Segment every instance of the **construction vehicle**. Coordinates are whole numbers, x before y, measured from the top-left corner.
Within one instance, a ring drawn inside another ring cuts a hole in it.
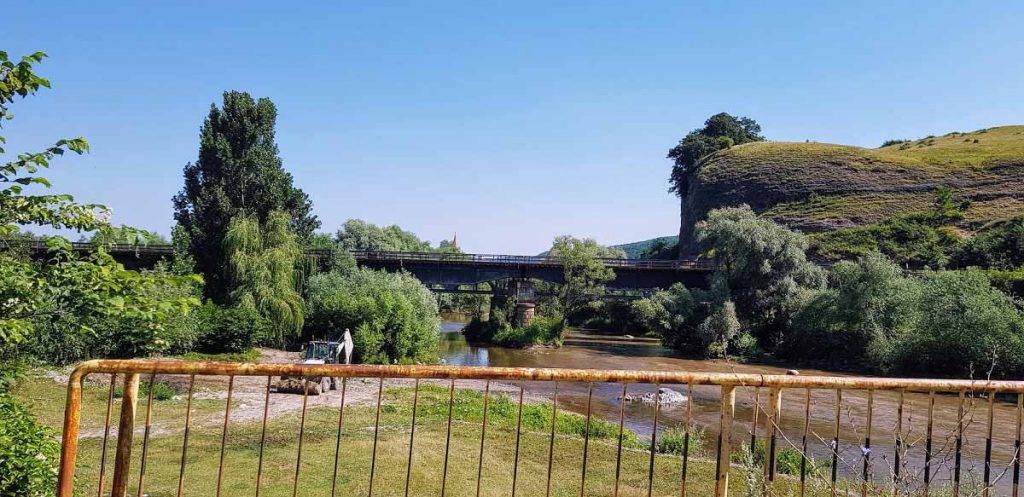
[[[345,329],[344,338],[340,340],[313,340],[304,345],[303,364],[349,364],[351,360],[353,343],[349,330]],[[337,389],[337,377],[300,377],[282,376],[275,384],[275,388],[278,393],[303,393],[304,387],[307,394],[316,395]]]

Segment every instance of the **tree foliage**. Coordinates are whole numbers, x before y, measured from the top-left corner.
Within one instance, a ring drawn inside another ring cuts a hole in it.
[[[392,225],[384,227],[378,226],[359,219],[349,219],[335,235],[335,239],[344,249],[351,250],[380,251],[429,252],[434,251],[429,242],[421,240],[416,234],[404,230],[396,225]]]
[[[748,142],[765,140],[760,134],[761,128],[757,122],[747,117],[735,117],[726,113],[718,113],[707,119],[703,128],[696,129],[687,134],[677,145],[669,150],[667,157],[674,162],[670,180],[670,190],[681,196],[687,192],[689,178],[695,170],[700,159],[712,153]]]
[[[126,270],[100,248],[96,252],[82,256],[71,251],[70,243],[62,237],[45,238],[49,254],[46,263],[37,263],[16,252],[0,250],[0,357],[27,339],[39,328],[59,326],[73,334],[93,334],[95,321],[105,318],[129,318],[156,325],[177,312],[184,312],[199,303],[193,296],[181,296],[170,298],[154,297],[153,290],[164,285],[191,287],[199,281],[196,277],[143,273]],[[64,194],[32,194],[24,188],[47,189],[52,184],[38,172],[49,167],[51,159],[70,151],[81,154],[89,149],[84,138],[61,139],[42,152],[21,154],[0,166],[0,237],[15,234],[24,226],[37,226],[58,229],[70,228],[81,231],[109,230],[109,210],[100,204],[77,204],[72,196]],[[8,105],[18,96],[24,97],[49,84],[47,80],[34,74],[32,67],[46,56],[42,52],[27,56],[17,63],[11,62],[5,52],[0,52],[0,118],[11,119]]]
[[[787,327],[789,318],[799,307],[807,296],[809,290],[820,288],[824,282],[824,272],[806,258],[807,241],[804,236],[766,219],[759,218],[747,205],[714,210],[697,227],[697,237],[708,254],[719,263],[712,276],[713,284],[727,294],[717,301],[733,300],[737,305],[741,320],[763,344],[770,346],[777,342]]]
[[[793,318],[793,331],[778,348],[779,355],[785,357],[803,357],[812,351],[816,358],[834,365],[863,366],[876,370],[885,370],[892,367],[890,356],[896,342],[913,330],[919,317],[920,286],[917,281],[905,276],[901,268],[879,252],[872,252],[854,261],[844,261],[835,265],[830,272],[828,288],[816,294]]]
[[[564,281],[559,290],[559,296],[564,314],[568,318],[578,313],[585,307],[601,297],[606,291],[605,284],[615,278],[614,271],[602,262],[600,258],[625,258],[625,253],[620,249],[614,249],[602,246],[590,238],[582,239],[569,236],[561,236],[556,238],[549,253],[553,257],[558,258],[564,267]]]
[[[187,232],[197,269],[206,277],[206,295],[222,303],[228,299],[226,263],[223,240],[231,220],[241,213],[255,216],[261,223],[266,221],[271,212],[284,211],[289,215],[291,229],[304,241],[321,225],[319,221],[311,212],[311,202],[305,193],[294,186],[291,174],[284,170],[275,141],[276,106],[266,97],[255,100],[246,92],[229,91],[224,93],[222,107],[212,106],[201,130],[198,160],[184,167],[184,188],[174,197],[175,219]]]
[[[297,237],[290,229],[290,216],[282,211],[271,211],[262,224],[255,215],[239,214],[232,219],[224,238],[224,251],[228,258],[230,299],[233,304],[256,312],[272,323],[275,341],[281,343],[285,337],[301,333],[304,317],[304,306],[302,298],[296,288],[296,264],[302,253]]]
[[[1004,270],[1012,270],[1024,266],[1024,217],[1017,217],[986,228],[962,245],[953,258],[957,267],[977,267]]]
[[[308,336],[337,338],[342,336],[345,329],[350,329],[353,335],[355,360],[365,363],[418,363],[436,360],[439,341],[438,331],[439,321],[437,305],[431,292],[415,278],[406,273],[390,273],[365,269],[355,269],[347,272],[336,271],[318,274],[310,278],[306,290],[306,298],[310,309],[305,329]]]

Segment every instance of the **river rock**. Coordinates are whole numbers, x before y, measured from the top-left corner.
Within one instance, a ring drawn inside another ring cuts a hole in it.
[[[660,399],[660,405],[665,406],[676,405],[684,403],[688,401],[687,396],[681,393],[671,389],[663,387],[659,389]],[[649,392],[642,394],[628,394],[620,399],[626,402],[638,402],[647,405],[654,405],[656,396],[654,392]]]

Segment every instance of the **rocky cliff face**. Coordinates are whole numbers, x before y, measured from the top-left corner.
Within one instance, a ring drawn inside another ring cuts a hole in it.
[[[799,230],[811,232],[875,223],[888,217],[925,211],[930,208],[937,186],[949,186],[957,197],[971,202],[962,227],[969,230],[991,221],[1024,214],[1024,126],[1009,126],[966,133],[955,133],[873,149],[830,144],[761,142],[742,145],[708,156],[697,168],[681,201],[680,230],[680,253],[688,256],[697,252],[693,227],[713,208],[747,204],[756,211]]]

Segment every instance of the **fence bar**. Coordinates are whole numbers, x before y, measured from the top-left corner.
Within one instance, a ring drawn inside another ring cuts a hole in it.
[[[147,405],[141,458],[139,479],[137,491],[137,497],[143,497],[143,491],[145,478],[149,436],[151,431],[152,419],[152,406],[154,398],[154,388],[156,373],[151,373],[149,381],[149,385]]]
[[[551,428],[549,446],[547,476],[546,493],[546,497],[550,497],[551,492],[552,476],[553,454],[554,450],[555,432],[557,416],[558,381],[553,383],[553,394],[552,407]]]
[[[446,438],[441,489],[441,497],[445,496],[450,447],[451,437],[451,431],[453,408],[455,384],[455,380],[453,378],[450,383],[448,408],[447,421]]]
[[[374,431],[369,479],[368,496],[372,497],[376,462],[380,415],[383,387],[383,377],[380,377],[379,382],[374,427]]]
[[[928,497],[930,488],[931,466],[933,447],[934,403],[935,405],[935,392],[931,391],[929,395],[926,434],[926,445],[924,471],[923,477],[924,481],[923,497]]]
[[[123,388],[118,437],[111,494],[112,497],[125,497],[129,476],[136,411],[140,377],[138,373],[130,373],[125,376]]]
[[[520,447],[521,430],[522,420],[522,412],[524,392],[524,387],[520,385],[519,391],[517,417],[516,434],[516,439],[514,453],[512,489],[511,497],[515,497],[518,472],[518,467]]]
[[[782,389],[774,386],[770,391],[770,411],[767,412],[768,417],[769,441],[765,471],[767,476],[766,481],[770,484],[774,482],[776,470],[777,440],[777,435],[780,425],[782,410]]]
[[[648,472],[648,476],[647,497],[651,497],[653,489],[653,480],[657,438],[658,420],[660,408],[660,384],[655,384],[655,410],[653,420],[653,424],[652,437],[650,447],[650,454]]]
[[[963,432],[964,405],[966,392],[961,390],[959,396],[957,423],[957,433],[955,443],[954,475],[953,497],[958,497],[960,493],[961,463]]]
[[[752,453],[755,451],[756,445],[757,430],[759,421],[760,401],[760,386],[755,389],[750,436],[750,444],[749,446]]]
[[[416,422],[416,414],[418,403],[419,379],[416,379],[414,383],[414,394],[412,410],[412,416],[410,428],[409,448],[407,462],[407,470],[404,495],[408,497],[411,477],[411,469],[413,458],[413,452]],[[485,399],[485,420],[486,418],[486,397]],[[340,436],[340,423],[339,425],[339,438]]]
[[[716,486],[715,493],[716,497],[726,497],[728,493],[732,432],[735,410],[735,385],[721,385],[720,418],[720,430],[719,430],[716,468]]]
[[[627,388],[628,384],[623,382],[622,387],[622,392],[620,398],[619,421],[618,440],[617,444],[616,463],[614,487],[613,497],[618,497],[621,471],[621,467],[622,445],[624,429],[624,410],[626,399]]]
[[[303,377],[303,393],[302,408],[300,417],[299,430],[297,444],[297,453],[295,466],[295,470],[293,474],[293,486],[292,497],[296,497],[301,467],[301,459],[303,446],[305,418],[307,409],[309,380],[308,377]]]
[[[255,492],[255,496],[259,497],[262,478],[263,459],[264,453],[268,414],[270,390],[272,381],[272,377],[267,375],[267,381],[265,391],[265,398],[262,419],[262,423],[258,461],[256,483]]]
[[[490,380],[485,381],[485,389],[483,403],[483,415],[479,448],[478,469],[476,485],[476,497],[480,496],[483,463],[484,457],[484,450],[488,417],[488,408],[490,384]]]
[[[984,487],[982,493],[983,497],[988,497],[990,492],[991,484],[991,468],[992,448],[993,426],[994,420],[995,394],[990,392],[988,400],[988,414],[987,433],[985,446],[984,469]]]
[[[334,464],[332,479],[332,485],[331,496],[336,497],[337,480],[339,464],[341,441],[341,437],[343,429],[345,400],[347,391],[347,378],[342,378],[342,387],[341,400],[339,408],[339,414],[336,441]]]
[[[191,408],[194,390],[195,379],[195,375],[190,375],[186,404],[186,411],[182,449],[179,471],[179,476],[177,492],[177,497],[182,497],[184,493],[184,480],[189,436],[190,432],[190,425],[192,410]]]
[[[805,412],[801,445],[801,456],[799,484],[799,495],[803,497],[805,493],[806,482],[807,450],[807,443],[809,427],[811,396],[811,391],[808,387],[805,392]]]
[[[228,432],[228,426],[233,390],[234,376],[229,376],[228,390],[225,408],[222,432],[220,448],[220,454],[215,496],[220,497],[221,493],[224,462],[226,441]]]
[[[690,438],[692,427],[692,405],[694,401],[693,390],[693,384],[687,384],[687,403],[682,461],[681,466],[681,482],[680,497],[686,497],[687,487],[688,456],[690,443]]]
[[[1017,394],[1017,413],[1015,433],[1012,485],[1012,497],[1019,497],[1020,464],[1021,450],[1021,435],[1022,417],[1024,417],[1024,394]]]
[[[97,497],[102,497],[104,489],[106,465],[106,459],[107,447],[110,429],[110,419],[114,392],[116,384],[116,374],[111,374],[110,379],[104,426],[104,432],[101,450],[99,469],[99,480],[98,484]]]
[[[593,394],[593,383],[588,383],[588,391],[586,412],[584,436],[584,444],[583,449],[581,478],[580,497],[584,497],[585,495],[589,441],[589,435],[591,423],[592,396]]]
[[[751,437],[756,451],[761,411],[763,407],[772,432],[765,433],[767,453],[766,462],[767,481],[773,482],[779,455],[781,411],[760,406],[760,388],[767,388],[771,392],[792,388],[833,390],[836,395],[836,427],[842,430],[843,390],[863,390],[868,392],[868,429],[864,441],[865,452],[871,450],[871,432],[873,421],[873,396],[875,390],[892,390],[901,397],[897,409],[895,466],[891,476],[893,484],[892,496],[904,493],[899,487],[905,487],[906,442],[903,424],[905,391],[929,392],[929,426],[927,432],[925,460],[926,491],[935,475],[934,416],[935,393],[958,392],[960,399],[957,426],[955,468],[951,468],[951,494],[958,495],[962,478],[964,450],[968,449],[964,438],[969,420],[964,419],[974,396],[988,394],[990,420],[986,428],[991,434],[986,437],[984,481],[988,490],[981,491],[988,497],[995,494],[991,487],[999,483],[999,478],[993,474],[992,461],[996,442],[993,437],[995,428],[995,394],[1019,394],[1018,403],[1024,402],[1024,381],[930,380],[883,378],[763,375],[740,373],[713,373],[678,371],[626,371],[541,368],[467,368],[456,366],[402,366],[282,364],[239,364],[161,360],[100,360],[85,362],[76,368],[69,383],[62,456],[59,474],[59,497],[71,497],[73,490],[82,381],[87,374],[114,375],[115,382],[123,376],[148,374],[151,385],[155,385],[156,376],[166,374],[189,376],[189,382],[178,478],[178,495],[183,497],[185,472],[190,449],[191,425],[196,376],[228,376],[228,400],[224,408],[219,465],[217,471],[216,494],[223,495],[226,457],[226,445],[233,402],[233,376],[266,376],[268,384],[265,398],[263,426],[257,475],[257,495],[262,494],[262,459],[266,450],[266,425],[268,417],[270,385],[276,375],[292,375],[305,378],[306,390],[311,377],[378,377],[378,401],[375,423],[374,453],[371,457],[371,478],[368,488],[371,493],[376,485],[376,459],[382,449],[380,439],[380,411],[383,405],[383,381],[388,378],[431,379],[450,380],[448,430],[446,434],[446,459],[441,493],[446,493],[447,462],[450,458],[455,381],[465,379],[509,382],[540,381],[554,383],[548,456],[547,492],[550,496],[553,489],[554,448],[557,431],[559,382],[588,383],[588,407],[593,417],[592,393],[593,383],[618,383],[627,393],[629,383],[644,383],[652,385],[686,383],[692,394],[693,385],[715,385],[726,395],[721,401],[719,416],[726,425],[735,427],[735,400],[737,387],[755,389],[754,421],[751,425]],[[738,444],[733,438],[743,432],[731,433],[727,427],[719,436],[716,477],[716,493],[728,489],[728,456]],[[657,462],[658,424],[664,424],[660,410],[660,391],[656,395],[655,425],[648,462],[648,493],[653,496],[653,480]],[[587,470],[593,470],[590,452],[589,433],[595,421],[589,418],[590,426],[584,435],[584,463],[580,468],[580,494],[594,493],[593,485],[587,488]],[[688,478],[686,470],[689,445],[692,441],[692,404],[688,404],[687,429],[684,433],[684,451],[679,494],[686,495]],[[147,434],[143,440],[143,459],[139,472],[139,482],[144,484],[152,462],[148,461],[148,437],[152,432],[151,400],[147,407]],[[832,440],[832,455],[833,493],[837,493],[841,445],[840,433],[838,429]],[[862,494],[872,487],[872,455],[868,452],[863,455]],[[300,479],[304,446],[304,422],[300,421],[299,439],[293,495]],[[1019,497],[1020,436],[1015,439],[1013,470],[1013,493]],[[517,448],[513,479],[513,496],[518,490],[518,461],[522,440],[521,407],[517,422]],[[339,430],[336,441],[336,467],[332,493],[338,493],[337,474],[340,470],[340,442],[344,400],[339,413]],[[120,465],[125,458],[119,456],[111,462],[103,447],[102,478],[98,484],[111,489],[105,464]],[[414,392],[413,423],[410,434],[410,451],[415,451],[415,442],[418,418],[418,388]],[[616,458],[616,493],[621,482],[623,458],[621,446],[625,437],[619,436]],[[807,473],[812,473],[810,452],[805,452],[801,470],[801,482],[806,485]],[[809,402],[814,396],[807,392],[805,411],[805,429],[810,436]],[[120,385],[108,385],[108,409],[113,412],[113,393]],[[1018,430],[1024,430],[1024,408],[1018,406]],[[482,447],[486,447],[486,423],[493,423],[488,414],[481,433]],[[483,455],[478,461],[478,486],[482,492],[482,473]],[[106,443],[110,443],[111,429],[109,415],[104,427]],[[407,479],[411,489],[411,466],[414,462],[411,455],[407,461]],[[624,403],[620,403],[620,425],[624,427]],[[308,390],[304,395],[304,418],[308,409]],[[130,433],[124,432],[119,439],[127,439]],[[140,484],[139,493],[145,493],[146,489]],[[520,395],[524,396],[525,388],[520,388]],[[486,398],[489,405],[489,386]],[[136,404],[133,415],[138,415]]]
[[[866,424],[864,442],[862,453],[863,453],[863,465],[861,491],[861,497],[867,497],[868,492],[870,465],[871,443],[871,435],[873,416],[873,409],[874,391],[869,389],[867,393],[868,397],[867,401]]]
[[[894,456],[893,479],[893,496],[896,497],[899,493],[901,466],[901,454],[903,442],[903,415],[904,409],[905,391],[900,390],[898,394],[897,419],[895,436],[894,441]]]
[[[842,390],[837,388],[836,392],[835,425],[834,437],[832,443],[832,455],[831,478],[831,495],[834,497],[837,495],[837,485],[838,467],[839,441],[841,418]]]

